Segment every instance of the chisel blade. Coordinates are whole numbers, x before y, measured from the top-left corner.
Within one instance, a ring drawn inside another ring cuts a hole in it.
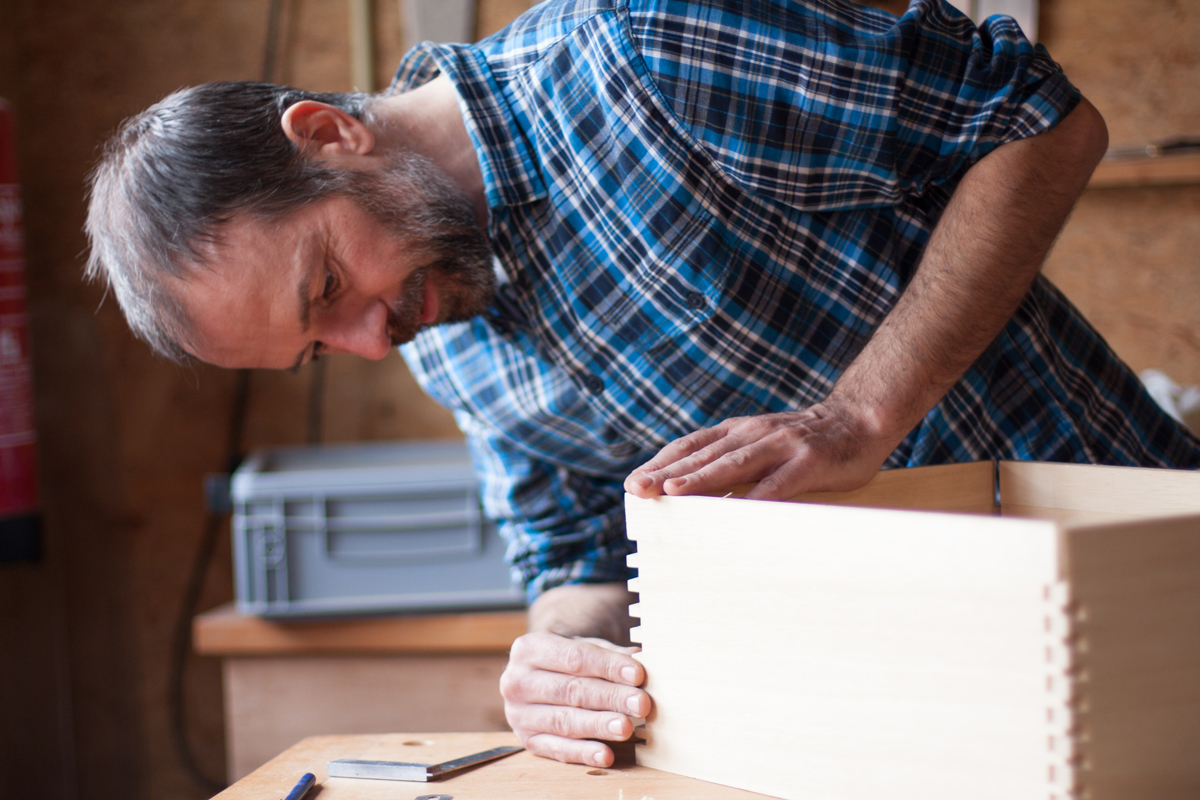
[[[524,749],[518,746],[504,746],[449,761],[433,764],[346,759],[342,759],[328,762],[328,777],[334,777],[417,782],[427,782],[452,772],[506,756]]]

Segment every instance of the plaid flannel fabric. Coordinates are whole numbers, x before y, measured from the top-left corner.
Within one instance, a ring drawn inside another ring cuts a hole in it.
[[[823,399],[902,293],[956,184],[968,168],[998,145],[1048,129],[1072,109],[1080,97],[1042,47],[1031,46],[1009,18],[994,17],[978,29],[943,2],[916,0],[901,19],[836,0],[551,0],[478,45],[420,45],[403,60],[394,87],[404,91],[445,73],[453,81],[483,172],[490,211],[489,233],[504,281],[494,307],[478,320],[426,330],[402,351],[427,392],[456,412],[483,478],[485,506],[510,541],[509,556],[531,596],[565,582],[624,580],[627,574],[621,480],[671,439],[730,417],[795,409]],[[890,457],[887,468],[995,458],[1200,467],[1200,445],[1165,416],[1093,329],[1049,282],[1041,278],[1001,335]]]

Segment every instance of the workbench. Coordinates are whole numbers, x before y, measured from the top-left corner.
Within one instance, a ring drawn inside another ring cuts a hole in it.
[[[321,787],[308,793],[313,800],[411,800],[419,797],[443,795],[458,800],[504,800],[520,798],[531,800],[608,800],[648,798],[662,800],[762,800],[765,796],[631,764],[619,764],[607,769],[560,763],[521,752],[426,783],[326,777],[326,762],[344,758],[435,763],[518,742],[513,733],[396,733],[384,735],[318,736],[303,740],[220,794],[213,800],[260,800],[284,797],[304,773],[314,772]],[[719,742],[714,737],[712,757],[719,758]]]
[[[223,663],[228,779],[235,782],[304,737],[319,734],[361,734],[405,730],[448,731],[456,730],[507,731],[498,684],[512,641],[527,630],[524,611],[380,617],[283,623],[241,614],[230,604],[196,617],[192,634],[197,654],[220,657]]]

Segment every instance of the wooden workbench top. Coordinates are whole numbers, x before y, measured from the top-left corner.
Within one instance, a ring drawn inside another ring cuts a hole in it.
[[[436,763],[501,746],[520,744],[512,733],[443,733],[324,736],[306,738],[223,792],[213,800],[259,800],[284,797],[305,772],[314,772],[321,789],[308,795],[316,800],[406,800],[429,795],[448,795],[457,800],[608,800],[648,798],[667,800],[763,800],[765,796],[631,764],[605,769],[559,763],[522,752],[428,783],[332,778],[326,776],[327,761],[345,758]]]
[[[293,622],[281,622],[239,613],[232,603],[195,617],[193,628],[194,649],[200,654],[226,657],[331,654],[397,654],[507,653],[514,639],[526,632],[526,614],[521,611],[370,617],[366,618]]]

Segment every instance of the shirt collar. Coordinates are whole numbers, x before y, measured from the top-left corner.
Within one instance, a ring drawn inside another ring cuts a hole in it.
[[[544,199],[547,193],[538,162],[523,133],[484,56],[469,45],[422,42],[403,57],[388,94],[411,90],[444,73],[449,77],[457,92],[460,109],[480,163],[488,205],[493,208],[508,205],[518,205]]]

